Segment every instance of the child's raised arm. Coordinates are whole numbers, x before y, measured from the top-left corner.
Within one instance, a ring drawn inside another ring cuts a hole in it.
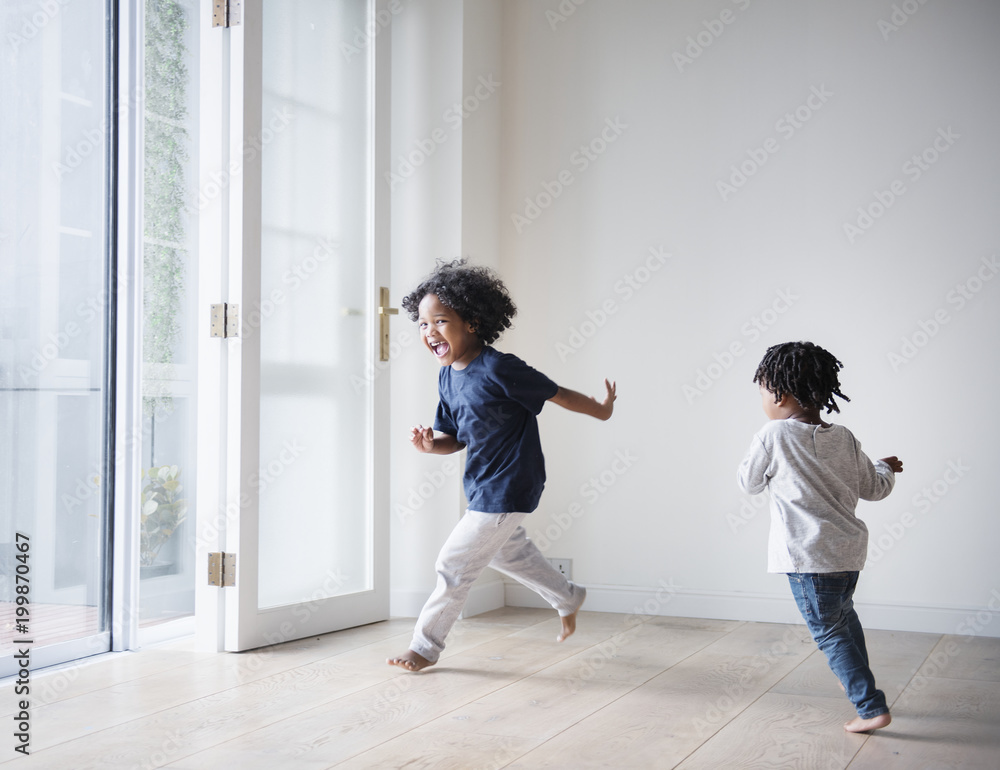
[[[613,405],[616,398],[616,383],[605,380],[606,394],[604,400],[599,402],[596,398],[586,396],[576,391],[561,386],[556,394],[549,401],[569,410],[589,415],[601,420],[606,420],[610,418],[613,412]]]

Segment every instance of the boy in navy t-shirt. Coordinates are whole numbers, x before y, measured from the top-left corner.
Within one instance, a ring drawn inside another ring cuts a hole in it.
[[[587,592],[555,570],[527,536],[521,522],[538,504],[546,477],[536,417],[547,401],[604,420],[612,416],[616,385],[605,380],[606,392],[603,402],[562,387],[515,356],[498,352],[490,346],[510,324],[517,310],[501,280],[489,268],[468,266],[464,260],[443,263],[401,302],[419,328],[423,342],[440,362],[439,401],[434,427],[414,426],[411,441],[418,451],[442,455],[468,449],[464,485],[469,508],[441,549],[436,565],[438,583],[419,616],[409,651],[386,662],[414,672],[435,664],[444,646],[444,639],[460,614],[472,584],[487,565],[537,591],[559,614],[563,625],[557,641],[566,640],[575,630],[576,616]]]

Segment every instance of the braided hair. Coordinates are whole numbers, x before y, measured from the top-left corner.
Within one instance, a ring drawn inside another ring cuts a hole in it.
[[[774,394],[777,404],[785,393],[792,395],[803,407],[821,410],[825,408],[828,413],[840,410],[833,397],[837,396],[845,401],[851,400],[840,391],[838,372],[844,366],[837,358],[824,349],[810,342],[789,342],[769,347],[755,373],[753,380]]]
[[[421,281],[417,288],[402,299],[402,305],[412,321],[417,321],[419,304],[426,295],[435,293],[441,303],[455,311],[465,322],[471,325],[475,333],[484,344],[491,344],[510,326],[517,309],[501,279],[489,267],[468,265],[466,259],[458,259],[450,262],[438,259],[436,269]]]

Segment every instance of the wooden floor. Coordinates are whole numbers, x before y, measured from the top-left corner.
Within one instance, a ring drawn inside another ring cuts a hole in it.
[[[187,640],[132,653],[121,653],[59,671],[34,673],[31,685],[31,758],[14,753],[11,725],[18,704],[9,679],[0,688],[0,715],[7,726],[0,763],[17,762],[16,768],[235,768],[239,770],[299,768],[713,768],[879,769],[1000,768],[1000,639],[877,631],[867,633],[874,674],[892,704],[893,724],[871,736],[846,734],[841,726],[854,712],[802,626],[581,612],[578,632],[562,645],[554,642],[559,622],[551,611],[508,608],[458,622],[439,666],[414,675],[384,664],[385,657],[407,649],[413,620],[399,619],[243,654],[198,654]]]

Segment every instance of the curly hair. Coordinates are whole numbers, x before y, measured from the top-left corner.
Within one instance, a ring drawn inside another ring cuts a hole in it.
[[[791,394],[804,408],[826,409],[827,413],[841,411],[832,397],[836,396],[846,401],[851,400],[841,392],[838,374],[843,365],[835,356],[811,342],[786,342],[768,348],[754,375],[753,382],[758,383],[774,394],[777,404],[784,394]]]
[[[485,344],[490,344],[499,338],[503,331],[509,328],[517,310],[504,284],[494,271],[486,267],[468,265],[464,258],[452,261],[438,260],[435,270],[421,281],[417,288],[402,299],[402,305],[412,321],[417,321],[419,304],[427,294],[435,294],[441,303],[455,311],[465,322],[470,324],[478,337]]]

